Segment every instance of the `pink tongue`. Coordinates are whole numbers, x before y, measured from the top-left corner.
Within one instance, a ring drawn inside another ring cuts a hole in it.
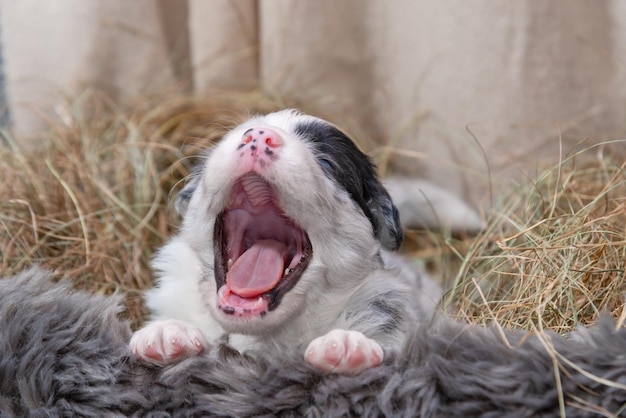
[[[276,286],[282,277],[285,267],[285,259],[288,253],[287,247],[281,242],[274,240],[259,240],[239,257],[229,270],[227,277],[227,284],[231,291],[241,297],[248,298],[260,295],[270,290]]]

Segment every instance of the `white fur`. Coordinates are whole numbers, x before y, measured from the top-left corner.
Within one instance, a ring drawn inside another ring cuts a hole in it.
[[[379,364],[383,357],[383,347],[399,347],[403,340],[403,323],[417,320],[418,302],[422,278],[404,279],[396,270],[384,268],[380,254],[381,247],[372,230],[372,225],[348,193],[326,176],[316,161],[312,145],[293,135],[296,122],[318,119],[291,111],[282,111],[250,120],[232,130],[208,153],[198,185],[189,201],[180,232],[158,252],[153,264],[158,276],[158,286],[146,293],[147,304],[152,311],[154,321],[134,335],[130,345],[137,356],[147,361],[154,361],[155,356],[145,356],[146,350],[161,346],[160,341],[166,340],[165,332],[172,329],[171,319],[182,321],[193,329],[177,324],[174,332],[177,343],[190,346],[176,349],[176,357],[163,352],[161,363],[198,353],[198,338],[183,339],[180,334],[201,332],[207,342],[212,342],[224,335],[233,335],[231,342],[241,348],[308,346],[306,360],[324,370],[354,372]],[[216,305],[216,283],[213,276],[214,248],[212,243],[215,219],[225,206],[233,183],[245,173],[237,162],[236,148],[247,128],[260,126],[269,127],[279,133],[284,141],[278,158],[261,173],[273,186],[284,212],[307,232],[314,250],[310,264],[294,288],[288,292],[278,307],[263,317],[240,317],[224,314]],[[388,295],[394,299],[389,302],[402,316],[402,324],[390,332],[382,332],[383,318],[368,310],[382,295]],[[338,360],[331,349],[338,347],[343,354]],[[200,341],[202,348],[208,343]]]

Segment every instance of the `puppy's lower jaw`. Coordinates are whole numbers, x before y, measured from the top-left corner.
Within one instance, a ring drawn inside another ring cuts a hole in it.
[[[226,315],[237,315],[241,317],[246,316],[264,316],[268,310],[268,301],[261,296],[250,298],[241,297],[232,291],[229,286],[224,285],[218,290],[217,299],[217,305]]]
[[[335,329],[322,336],[315,339],[309,344],[305,352],[305,360],[314,367],[326,372],[336,373],[355,374],[367,369],[380,365],[383,361],[384,353],[382,348],[379,343],[369,338],[357,331]]]
[[[199,329],[183,321],[177,320],[161,320],[159,321],[154,321],[148,324],[133,335],[129,344],[131,352],[140,360],[160,365],[164,365],[179,361],[185,358],[198,355],[208,348],[209,344]]]

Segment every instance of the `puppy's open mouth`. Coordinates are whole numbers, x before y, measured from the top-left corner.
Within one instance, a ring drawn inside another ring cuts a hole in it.
[[[254,173],[249,173],[240,178],[234,185],[226,207],[216,220],[214,232],[215,260],[215,276],[217,284],[217,305],[224,313],[242,316],[263,315],[279,306],[283,297],[297,282],[307,267],[312,253],[312,247],[307,235],[297,224],[286,216],[278,204],[273,188],[261,177]]]

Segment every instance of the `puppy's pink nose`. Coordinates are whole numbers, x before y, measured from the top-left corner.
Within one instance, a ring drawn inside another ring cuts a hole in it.
[[[276,148],[281,146],[283,142],[281,136],[275,131],[268,128],[263,127],[259,128],[252,128],[246,131],[243,135],[242,143],[247,144],[253,144],[259,146],[267,145],[272,148]]]

